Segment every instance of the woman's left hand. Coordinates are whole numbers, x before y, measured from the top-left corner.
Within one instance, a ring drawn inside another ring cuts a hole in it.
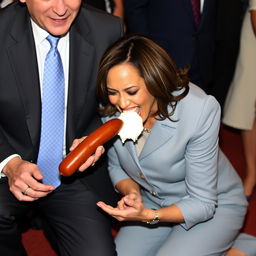
[[[130,220],[139,221],[147,221],[149,212],[151,209],[146,208],[142,202],[141,197],[134,193],[132,193],[125,196],[118,202],[118,206],[116,207],[115,208],[100,201],[97,204],[99,207],[113,217],[120,221],[132,221]]]

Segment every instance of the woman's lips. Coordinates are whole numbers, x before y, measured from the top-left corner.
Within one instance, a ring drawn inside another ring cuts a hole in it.
[[[122,110],[123,113],[127,113],[127,112],[131,111],[135,112],[140,115],[141,113],[141,108],[139,107],[132,107],[128,108]]]

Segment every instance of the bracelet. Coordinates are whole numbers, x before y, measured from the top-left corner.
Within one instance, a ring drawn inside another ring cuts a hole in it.
[[[159,216],[158,210],[156,209],[151,209],[154,210],[155,215],[153,219],[146,222],[148,224],[152,225],[156,224],[160,221]]]

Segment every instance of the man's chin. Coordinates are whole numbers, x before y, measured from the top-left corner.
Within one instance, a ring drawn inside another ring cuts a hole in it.
[[[48,32],[54,36],[63,36],[67,34],[70,29],[71,24],[66,25],[68,24],[62,25],[63,24],[58,24],[54,26],[49,26],[47,29]]]
[[[51,35],[60,37],[64,36],[68,33],[69,29],[62,30],[58,30],[54,29],[56,30],[48,30],[48,31]]]

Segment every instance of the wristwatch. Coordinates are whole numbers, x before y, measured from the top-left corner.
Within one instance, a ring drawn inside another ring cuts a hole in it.
[[[155,215],[153,219],[146,222],[148,224],[152,225],[156,224],[160,221],[158,211],[157,209],[151,209],[154,210]]]

